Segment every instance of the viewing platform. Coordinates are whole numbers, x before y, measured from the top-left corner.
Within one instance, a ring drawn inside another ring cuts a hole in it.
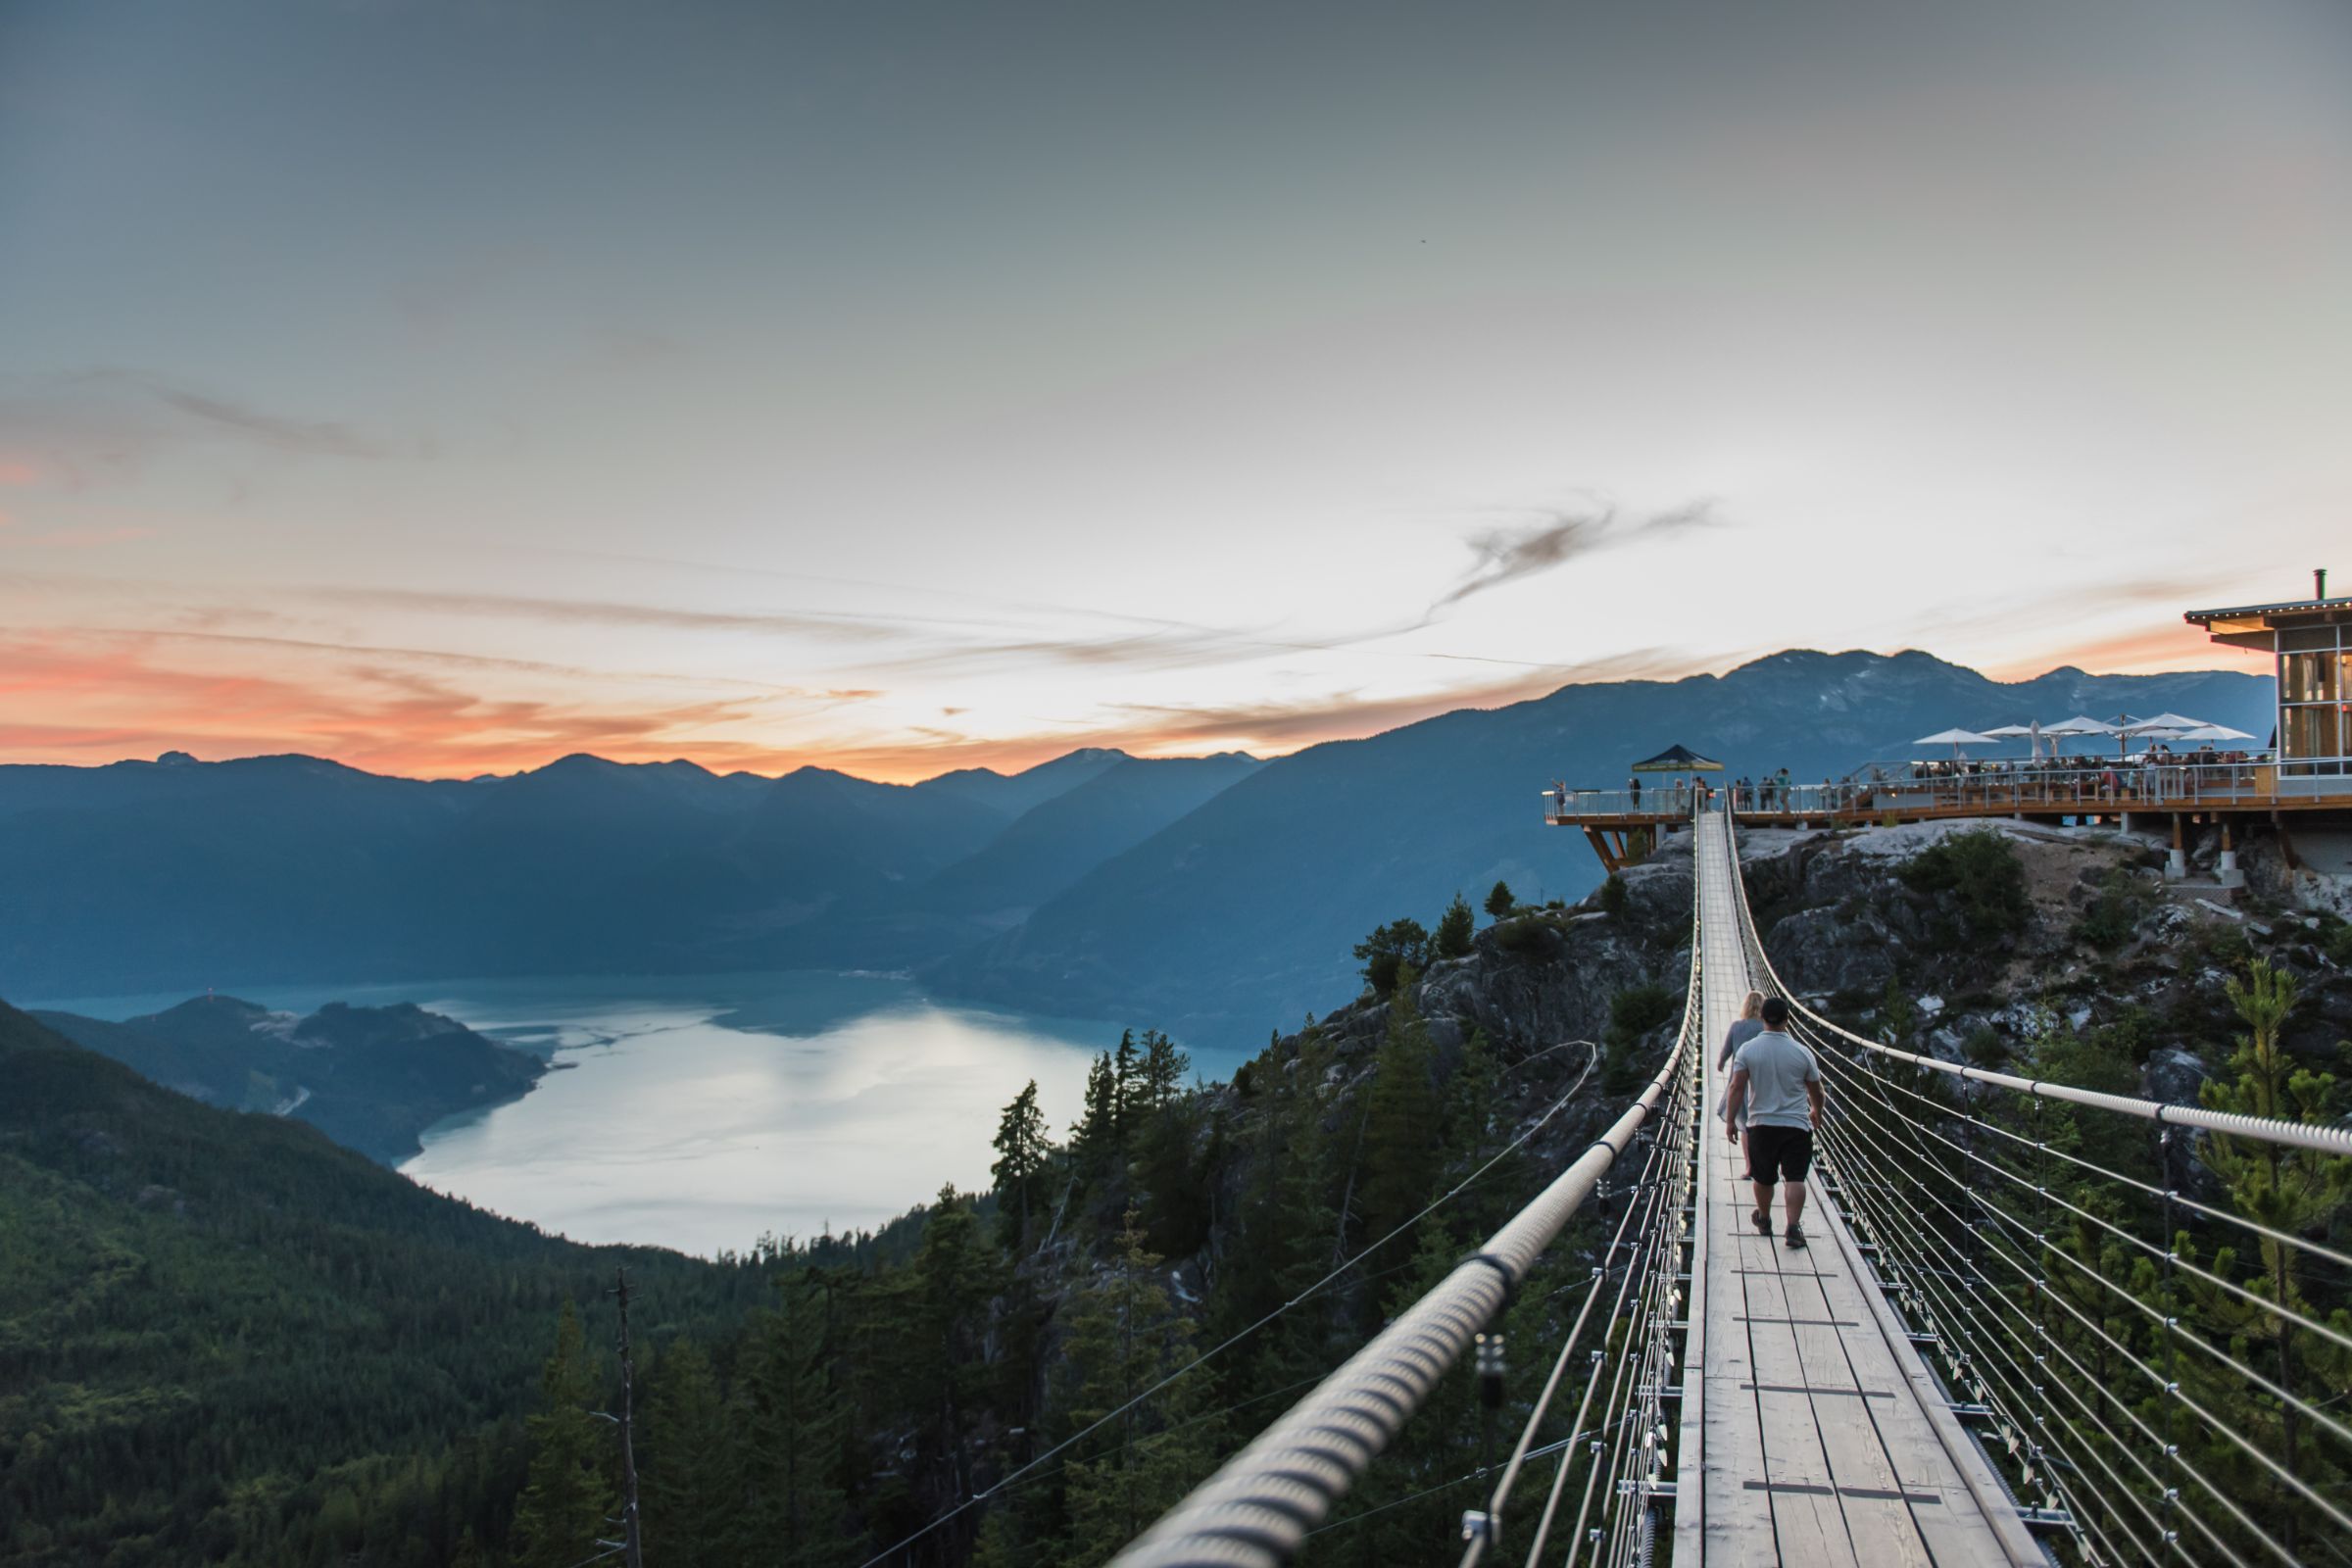
[[[1543,792],[1544,822],[1582,829],[1608,871],[1645,858],[1662,834],[1688,827],[1701,795],[1713,806],[1728,802],[1737,820],[1750,826],[1800,828],[1890,825],[1931,820],[1997,817],[2056,824],[2142,826],[2135,818],[2161,817],[2180,845],[2189,827],[2258,820],[2280,826],[2292,816],[2352,812],[2352,775],[2281,777],[2278,762],[2153,763],[2120,762],[2044,765],[2002,763],[1927,764],[1911,777],[1876,777],[1799,785],[1710,783],[1695,791],[1689,783],[1632,790],[1554,790]]]

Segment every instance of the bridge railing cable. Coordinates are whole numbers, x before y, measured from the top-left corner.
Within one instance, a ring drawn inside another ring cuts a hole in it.
[[[1649,1082],[1604,1133],[1470,1256],[1112,1560],[1118,1568],[1272,1568],[1287,1561],[1395,1437],[1480,1331],[1487,1326],[1620,1161],[1640,1145],[1642,1169],[1627,1193],[1625,1218],[1594,1271],[1580,1324],[1607,1281],[1618,1278],[1620,1300],[1633,1288],[1644,1302],[1660,1299],[1651,1240],[1674,1220],[1680,1200],[1670,1173],[1677,1127],[1688,1138],[1696,1026],[1687,1016],[1682,1033]],[[1523,1435],[1497,1487],[1503,1497],[1531,1457],[1531,1437]],[[1636,1402],[1622,1388],[1594,1425],[1616,1431]],[[1544,1396],[1546,1406],[1568,1373],[1574,1331]],[[1690,995],[1694,1005],[1698,985],[1694,912]],[[1609,1332],[1614,1337],[1624,1321],[1613,1309]],[[1670,1261],[1663,1274],[1680,1273],[1680,1261]]]
[[[1812,1046],[1830,1082],[1820,1141],[1822,1176],[1920,1345],[2034,1523],[2062,1531],[2085,1562],[2352,1562],[2352,1311],[2318,1306],[2313,1293],[2352,1296],[2352,1257],[2314,1235],[2282,1194],[2352,1188],[2352,1129],[2172,1104],[1942,1060],[1862,1037],[1789,997],[1792,1032]],[[2239,1211],[2183,1193],[2200,1160],[2255,1172]],[[1741,892],[1736,902],[1758,988],[1786,997]],[[2114,1168],[2145,1157],[2152,1181]]]

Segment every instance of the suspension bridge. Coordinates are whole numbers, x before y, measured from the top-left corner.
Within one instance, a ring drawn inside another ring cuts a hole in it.
[[[1858,1037],[1790,999],[1790,1033],[1814,1050],[1827,1081],[1801,1251],[1750,1225],[1753,1195],[1715,1110],[1726,1083],[1720,1046],[1748,990],[1785,996],[1749,915],[1731,815],[1702,807],[1691,823],[1695,891],[1689,989],[1679,1037],[1652,1078],[1610,1126],[1482,1247],[1119,1555],[1120,1568],[1234,1568],[1289,1562],[1446,1375],[1477,1377],[1491,1408],[1505,1405],[1497,1314],[1571,1219],[1599,1197],[1602,1238],[1578,1307],[1531,1372],[1524,1345],[1509,1408],[1527,1410],[1507,1458],[1461,1479],[1480,1486],[1455,1542],[1432,1542],[1426,1561],[1731,1564],[2352,1563],[2349,1395],[2313,1368],[2352,1366],[2345,1317],[2323,1321],[2294,1286],[2299,1271],[2352,1279],[2352,1258],[2309,1237],[2182,1192],[2190,1155],[2209,1148],[2325,1182],[2323,1161],[2352,1154],[2352,1129],[2150,1102],[1945,1062]],[[2200,1254],[2174,1242],[2190,1223],[2237,1250]],[[2098,1163],[2097,1151],[2143,1150],[2137,1172]]]

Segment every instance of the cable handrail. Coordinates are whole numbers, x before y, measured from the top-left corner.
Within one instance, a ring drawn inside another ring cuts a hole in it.
[[[1787,992],[1764,959],[1766,974],[1794,1010],[1822,1029],[1875,1054],[1953,1076],[2044,1099],[2090,1106],[2169,1126],[2180,1126],[2339,1155],[2352,1155],[2352,1128],[2327,1124],[2296,1122],[2157,1102],[2003,1073],[1910,1052],[1870,1040],[1835,1024]]]
[[[2211,1206],[2174,1189],[2162,1188],[2046,1144],[2041,1144],[1960,1107],[1942,1103],[1861,1063],[1853,1063],[1877,1082],[1915,1100],[1938,1113],[2131,1188],[2146,1196],[2162,1200],[2211,1219],[2236,1227],[2262,1239],[2301,1249],[2313,1256],[2352,1270],[2352,1255],[2312,1240],[2283,1232],[2247,1217]]]
[[[2160,1247],[2057,1195],[2036,1186],[2036,1195],[2151,1257],[2172,1264],[2252,1305],[2352,1350],[2352,1336],[2278,1302],[2275,1302],[2194,1263],[2180,1259],[2171,1246]],[[2032,1186],[2024,1178],[1923,1124],[1912,1122],[1918,1131],[1955,1151],[1961,1156],[2021,1186]],[[2093,1162],[2077,1158],[2075,1162],[2101,1175],[2127,1181]],[[1838,1061],[1831,1054],[1820,1058],[1838,1072],[1857,1071],[1854,1065]],[[1957,1112],[1955,1118],[2011,1137],[2018,1136]],[[2264,1229],[2265,1233],[2292,1245],[2304,1245],[2297,1239]],[[1870,1077],[1891,1088],[1903,1088],[1864,1068]],[[2042,1152],[2057,1154],[2062,1152],[2022,1139]],[[2327,1252],[2326,1249],[2313,1246],[2314,1252]],[[2352,1430],[2345,1431],[2345,1438],[2352,1442]]]

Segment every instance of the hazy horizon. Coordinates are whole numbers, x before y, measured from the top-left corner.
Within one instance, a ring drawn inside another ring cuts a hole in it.
[[[962,762],[895,774],[887,770],[847,767],[819,755],[769,769],[710,762],[686,755],[615,758],[589,749],[556,753],[513,768],[460,772],[366,767],[343,759],[303,751],[259,752],[207,757],[182,746],[165,750],[189,756],[199,762],[228,762],[289,756],[308,757],[382,776],[436,780],[519,776],[578,756],[626,766],[687,763],[718,776],[748,775],[774,779],[809,766],[839,772],[872,782],[908,786],[972,768],[1013,775],[1084,750],[1107,749],[1145,760],[1200,759],[1248,749],[1138,752],[1111,743],[1080,742],[1042,752],[1017,752],[986,761]],[[2062,664],[2032,673],[2002,676],[1972,669],[1996,684],[2019,686],[2070,671],[2093,677],[2157,673],[2243,673],[2269,680],[2268,672],[2230,668],[2219,662],[2159,671],[2096,670]],[[1889,659],[1915,653],[1957,668],[1972,668],[1922,649],[1901,649],[1883,654],[1871,649],[1824,650],[1792,646],[1754,656],[1725,669],[1691,671],[1666,680],[1702,676],[1725,677],[1749,664],[1790,653],[1815,653],[1834,658],[1861,654]],[[1474,705],[1460,705],[1404,717],[1359,734],[1331,734],[1281,747],[1247,752],[1267,761],[1330,742],[1368,739]],[[160,760],[164,753],[46,764],[105,767],[117,762]],[[1571,687],[1600,682],[1566,681],[1559,686],[1487,706],[1497,707],[1540,700]],[[0,756],[0,766],[27,760]],[[2214,645],[2215,654],[2241,653]],[[922,753],[908,760],[919,763]]]

